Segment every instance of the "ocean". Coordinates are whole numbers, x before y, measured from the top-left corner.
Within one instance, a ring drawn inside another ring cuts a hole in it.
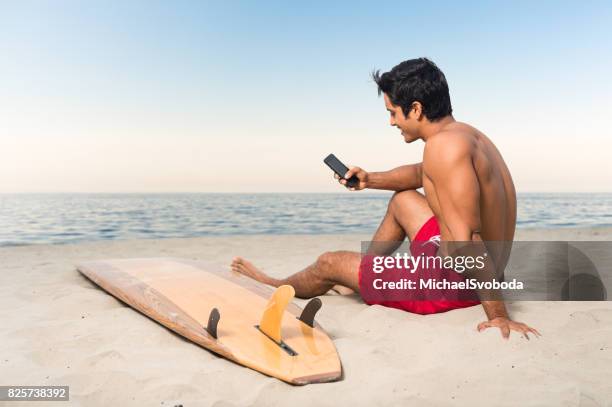
[[[34,244],[53,244],[119,239],[165,238],[250,234],[318,234],[373,233],[384,215],[390,194],[346,193],[330,194],[290,193],[246,194],[185,193],[181,194],[0,194],[0,246],[10,246]],[[612,194],[569,194],[529,193],[518,196],[518,228],[600,227],[612,226]]]

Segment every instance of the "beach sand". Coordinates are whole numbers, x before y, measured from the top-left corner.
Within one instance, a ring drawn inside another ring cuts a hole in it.
[[[75,264],[90,259],[141,257],[185,257],[228,265],[235,255],[245,256],[274,276],[283,276],[303,268],[324,251],[342,249],[360,251],[360,242],[369,236],[349,235],[298,236],[240,236],[158,240],[110,241],[69,245],[43,245],[0,248],[0,385],[70,385],[71,405],[96,406],[120,405],[173,406],[291,405],[354,406],[391,405],[437,406],[450,405],[490,406],[612,406],[612,302],[517,302],[507,304],[512,316],[537,328],[544,336],[528,341],[515,334],[505,342],[497,329],[478,333],[475,326],[486,318],[480,306],[425,317],[379,306],[367,306],[356,296],[323,295],[323,307],[317,318],[333,339],[343,363],[344,377],[340,382],[295,387],[227,361],[187,341],[104,293],[75,270]],[[612,240],[612,229],[557,229],[553,230],[520,230],[517,240]],[[36,402],[35,406],[68,404]],[[0,405],[28,405],[20,402]]]

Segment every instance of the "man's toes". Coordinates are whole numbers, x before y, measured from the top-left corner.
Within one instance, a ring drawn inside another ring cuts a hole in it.
[[[253,267],[252,263],[247,260],[243,258],[240,258],[240,264],[244,266],[245,267]]]
[[[239,273],[244,274],[245,274],[246,270],[243,265],[237,265],[233,270]]]
[[[232,262],[231,265],[232,269],[235,271],[237,271],[242,272],[244,269],[245,268],[244,259],[240,257],[235,257]]]

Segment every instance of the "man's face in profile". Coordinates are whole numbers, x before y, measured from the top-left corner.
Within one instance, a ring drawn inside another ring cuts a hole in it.
[[[410,143],[414,141],[418,138],[415,134],[416,133],[414,127],[417,121],[416,119],[405,116],[403,111],[401,107],[393,104],[390,100],[386,93],[384,96],[385,106],[390,115],[390,125],[395,127],[399,129],[406,143]]]

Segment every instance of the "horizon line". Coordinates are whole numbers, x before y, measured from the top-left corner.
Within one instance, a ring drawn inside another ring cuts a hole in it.
[[[192,194],[244,195],[267,194],[330,194],[328,195],[350,193],[364,195],[375,195],[396,192],[388,190],[369,190],[364,192],[358,191],[339,191],[335,192],[329,191],[310,191],[308,192],[302,191],[239,191],[235,192],[227,191],[139,191],[132,192],[118,191],[99,191],[85,192],[81,191],[27,192],[0,192],[0,195],[66,195],[70,194],[75,195],[101,195],[105,194],[122,195],[169,195]],[[517,195],[530,194],[612,194],[612,191],[523,191],[517,193]]]

